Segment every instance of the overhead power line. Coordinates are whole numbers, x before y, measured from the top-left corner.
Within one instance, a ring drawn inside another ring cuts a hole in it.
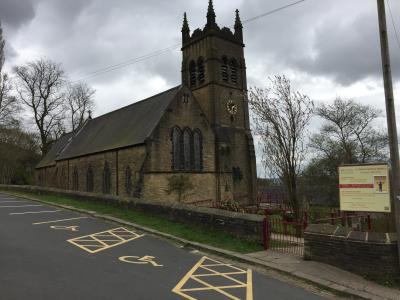
[[[397,44],[400,49],[400,39],[394,19],[391,8],[389,0],[387,0],[387,4],[389,9],[389,13],[391,18],[391,20],[394,30],[397,43]]]
[[[162,49],[149,53],[145,55],[130,59],[117,64],[111,65],[97,70],[87,74],[86,76],[72,82],[73,83],[80,81],[89,79],[105,73],[107,73],[118,69],[123,68],[136,63],[164,54],[174,50],[180,47],[180,44],[176,44],[167,48]]]
[[[253,21],[264,17],[270,15],[288,8],[299,4],[308,0],[300,0],[286,5],[272,10],[259,15],[242,21],[242,23],[246,23],[251,22]]]
[[[122,68],[123,68],[154,57],[171,52],[172,51],[179,48],[182,44],[176,44],[170,46],[166,48],[160,49],[144,55],[126,60],[122,62],[112,65],[101,68],[92,72],[77,80],[71,81],[74,83],[84,80],[90,79],[97,76]],[[308,0],[301,0],[277,8],[264,13],[242,21],[242,23],[248,23],[267,16],[299,4]]]

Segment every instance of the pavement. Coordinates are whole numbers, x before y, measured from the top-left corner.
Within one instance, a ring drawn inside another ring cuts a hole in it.
[[[283,299],[319,299],[334,298],[331,294],[294,282],[288,282],[266,274],[259,266],[243,263],[249,260],[262,260],[250,256],[241,261],[239,257],[233,261],[235,253],[223,252],[219,249],[185,241],[131,223],[86,211],[73,211],[64,206],[41,203],[28,198],[0,193],[0,299],[13,300],[28,299],[32,300],[97,299],[135,299],[139,300],[174,299],[244,299],[248,300]]]
[[[338,291],[341,291],[356,296],[367,299],[387,299],[400,300],[400,290],[386,287],[367,280],[357,275],[329,265],[312,261],[305,261],[301,257],[283,253],[271,251],[262,251],[245,255],[266,266],[292,275]]]

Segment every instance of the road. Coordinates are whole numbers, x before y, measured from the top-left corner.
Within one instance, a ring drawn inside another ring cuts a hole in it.
[[[303,289],[263,275],[245,267],[228,263],[223,259],[212,257],[199,252],[184,248],[169,241],[145,234],[132,229],[75,212],[0,193],[0,300],[29,300],[97,299],[139,300],[178,299],[298,299],[324,299]]]

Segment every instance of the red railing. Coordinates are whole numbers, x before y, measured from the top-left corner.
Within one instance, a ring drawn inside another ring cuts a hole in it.
[[[292,254],[301,256],[303,255],[304,243],[303,233],[308,224],[308,219],[305,213],[301,221],[293,221],[283,215],[284,216],[271,216],[268,210],[266,210],[266,214],[263,223],[263,238],[264,246],[265,250],[273,250]]]
[[[371,218],[370,214],[351,213],[344,211],[333,211],[329,213],[329,217],[325,218],[317,218],[314,222],[318,224],[325,223],[333,225],[341,224],[339,225],[351,227],[355,230],[366,231],[372,231],[372,225]],[[359,224],[361,228],[358,228],[352,224]]]

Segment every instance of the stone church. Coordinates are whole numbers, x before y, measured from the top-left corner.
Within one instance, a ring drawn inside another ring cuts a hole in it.
[[[185,13],[182,30],[182,81],[180,85],[141,101],[86,121],[77,131],[66,134],[59,139],[36,167],[36,179],[38,185],[85,192],[106,194],[157,200],[174,201],[177,196],[166,192],[169,177],[183,174],[189,178],[194,188],[188,192],[185,202],[196,203],[233,200],[245,204],[254,203],[256,195],[256,166],[254,146],[249,124],[249,118],[242,24],[237,10],[233,33],[228,27],[220,28],[217,24],[212,1],[210,0],[207,15],[207,23],[203,29],[196,29],[191,34]]]

